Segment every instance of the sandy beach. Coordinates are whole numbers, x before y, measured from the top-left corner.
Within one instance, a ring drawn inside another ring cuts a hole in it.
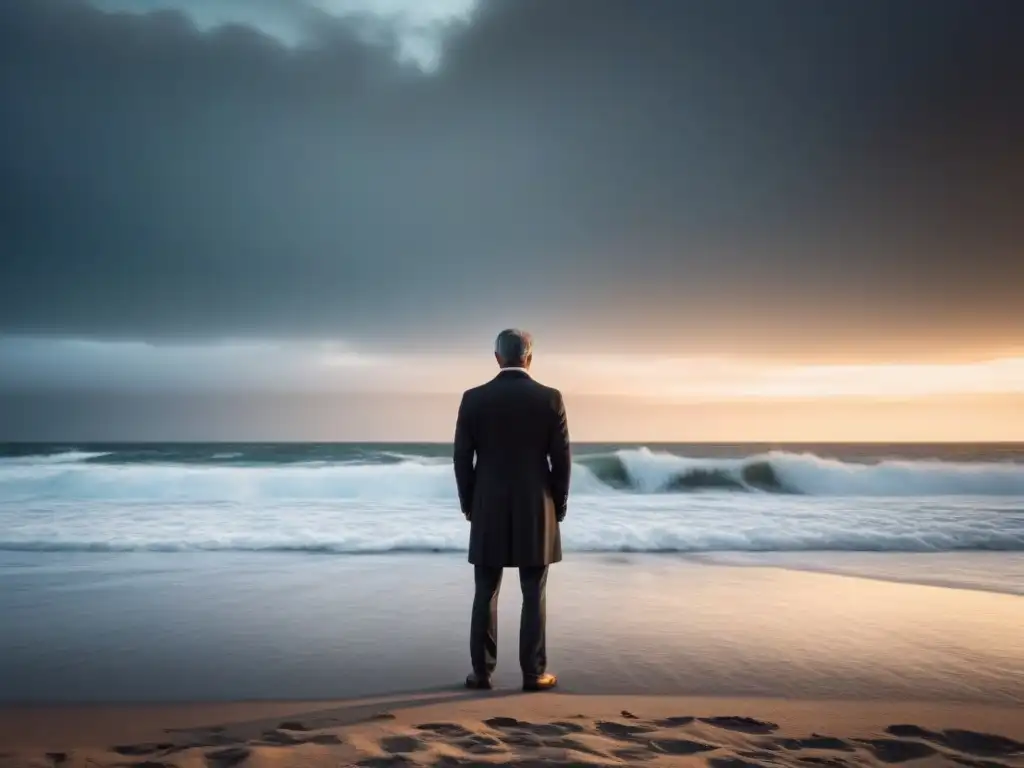
[[[403,696],[341,702],[192,705],[122,708],[105,707],[8,710],[0,713],[0,767],[137,766],[141,768],[259,766],[420,766],[707,765],[717,768],[752,766],[841,766],[893,764],[977,766],[981,768],[1024,765],[1024,718],[1019,709],[975,705],[896,702],[872,703],[638,696],[600,696],[500,692],[486,694],[437,691]]]

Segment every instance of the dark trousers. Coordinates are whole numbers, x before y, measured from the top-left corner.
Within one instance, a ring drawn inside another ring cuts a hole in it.
[[[519,658],[524,678],[537,677],[545,673],[547,664],[545,631],[546,623],[546,588],[547,566],[519,568],[519,574],[523,600],[520,627]],[[496,667],[497,655],[497,609],[503,569],[499,567],[475,566],[475,594],[471,618],[470,647],[473,671],[479,676],[489,677]]]

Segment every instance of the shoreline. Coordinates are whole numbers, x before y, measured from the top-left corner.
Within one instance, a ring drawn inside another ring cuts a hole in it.
[[[0,592],[0,613],[18,632],[0,634],[0,707],[191,702],[333,701],[410,690],[448,689],[468,672],[467,626],[472,594],[471,570],[458,558],[424,556],[354,558],[151,556],[87,558],[5,569],[5,589]],[[576,557],[552,569],[548,597],[548,655],[565,694],[781,697],[797,700],[900,700],[959,701],[1024,707],[1024,639],[1014,627],[1024,626],[1024,602],[1017,596],[781,569],[693,563],[671,557]],[[497,687],[516,685],[519,592],[511,579],[500,600]]]
[[[681,560],[710,567],[773,569],[789,572],[815,574],[896,584],[1024,597],[1024,551],[896,552],[819,551],[809,550],[805,552],[740,552],[730,551],[695,553],[652,553],[653,556],[676,556]],[[926,561],[939,564],[944,560],[962,563],[999,560],[1004,569],[999,575],[983,573],[957,577],[949,576],[933,576],[926,572],[908,572],[908,566]],[[1005,567],[1008,563],[1019,576],[1010,583],[1000,583],[999,579],[1006,577]],[[877,570],[876,562],[887,561],[888,571]],[[828,564],[813,561],[824,557],[830,559]]]
[[[681,550],[648,551],[627,549],[619,550],[565,550],[565,562],[599,560],[614,564],[637,560],[685,564],[703,567],[772,570],[791,573],[831,576],[892,584],[1024,597],[1024,551],[1002,550],[918,551],[867,551],[845,550],[762,551],[718,550],[694,552]],[[55,560],[73,564],[78,560],[123,558],[165,560],[200,557],[288,559],[296,557],[361,560],[392,559],[396,564],[426,558],[466,564],[466,552],[442,549],[432,551],[413,549],[347,552],[275,549],[259,550],[196,549],[186,550],[61,550],[0,548],[0,566],[23,567],[35,560]],[[949,563],[974,565],[978,572],[959,576],[933,576],[934,568],[915,571],[907,566],[926,563],[930,566],[945,566]],[[979,563],[999,565],[990,569],[977,568]],[[885,563],[886,569],[877,568],[876,563]],[[1000,583],[1009,577],[1013,581]]]

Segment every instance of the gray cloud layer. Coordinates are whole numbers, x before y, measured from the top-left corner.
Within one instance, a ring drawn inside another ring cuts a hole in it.
[[[112,338],[333,337],[374,345],[457,346],[508,323],[528,324],[556,345],[742,348],[864,342],[878,335],[933,336],[946,345],[974,335],[1002,343],[1024,330],[1024,150],[1024,48],[1018,44],[1024,8],[1017,0],[866,0],[856,3],[647,0],[490,0],[469,25],[451,32],[439,72],[425,76],[342,20],[323,19],[316,44],[295,50],[242,25],[201,33],[180,13],[108,14],[73,0],[0,3],[0,172],[0,327],[9,332]]]

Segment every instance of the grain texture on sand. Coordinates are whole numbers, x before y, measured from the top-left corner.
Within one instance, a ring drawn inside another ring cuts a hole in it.
[[[164,707],[0,710],[0,768],[35,766],[42,768],[230,768],[362,766],[366,768],[508,766],[708,765],[712,768],[913,765],[947,765],[971,768],[1024,767],[1024,711],[967,704],[871,703],[552,694],[528,695],[500,691],[488,694],[436,693],[339,703],[239,704]]]

